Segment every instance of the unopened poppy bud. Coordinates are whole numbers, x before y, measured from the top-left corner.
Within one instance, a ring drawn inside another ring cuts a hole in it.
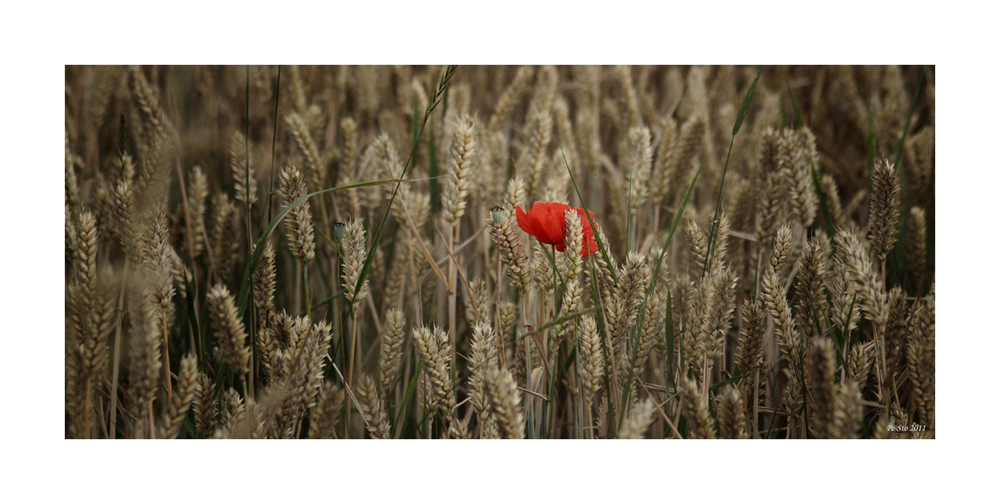
[[[494,224],[499,225],[501,224],[504,214],[504,209],[499,206],[495,206],[490,210],[492,221],[493,219]]]
[[[333,231],[334,239],[339,242],[343,237],[345,233],[346,228],[346,224],[341,222],[335,222],[333,225]]]

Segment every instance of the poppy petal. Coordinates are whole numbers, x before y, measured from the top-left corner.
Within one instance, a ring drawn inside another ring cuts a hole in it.
[[[530,235],[535,236],[537,232],[534,224],[534,219],[531,218],[530,213],[526,213],[517,205],[515,209],[518,225],[523,230]]]

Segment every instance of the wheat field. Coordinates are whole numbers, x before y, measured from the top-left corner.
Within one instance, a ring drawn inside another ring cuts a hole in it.
[[[65,66],[65,434],[66,438],[689,439],[935,438],[935,66],[231,66]]]

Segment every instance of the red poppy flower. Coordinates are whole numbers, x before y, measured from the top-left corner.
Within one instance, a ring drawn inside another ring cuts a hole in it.
[[[562,203],[550,202],[535,202],[529,211],[525,212],[519,207],[515,207],[518,224],[526,233],[536,237],[542,244],[555,245],[557,251],[565,251],[565,212],[572,209],[579,215],[582,224],[584,241],[581,252],[581,257],[587,257],[598,250],[594,229],[590,224],[587,215],[583,209],[570,207]],[[590,211],[590,217],[593,218],[594,213]]]

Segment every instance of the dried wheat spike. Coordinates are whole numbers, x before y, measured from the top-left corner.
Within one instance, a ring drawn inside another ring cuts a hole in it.
[[[527,199],[527,189],[523,180],[519,176],[514,176],[508,181],[504,199],[504,211],[505,215],[513,215],[517,206],[525,207]]]
[[[117,319],[118,284],[110,267],[104,265],[95,281],[90,310],[86,319],[87,323],[84,334],[77,334],[75,344],[67,343],[67,350],[71,353],[79,386],[78,391],[82,394],[79,413],[83,413],[92,403],[91,387],[99,383],[107,365],[108,355],[108,338],[115,326]],[[80,419],[81,434],[90,430],[85,419]]]
[[[700,340],[704,348],[700,353],[710,362],[723,354],[726,333],[731,325],[735,308],[737,275],[727,267],[718,268],[714,267],[710,278],[706,278],[706,287],[703,318],[700,330]]]
[[[219,404],[215,398],[212,380],[203,372],[199,372],[198,375],[196,393],[194,398],[195,422],[196,428],[201,434],[203,438],[209,438],[213,435],[216,425],[216,420],[219,410]]]
[[[231,278],[233,269],[237,259],[236,254],[240,243],[239,236],[240,229],[239,222],[240,211],[224,192],[216,193],[215,204],[215,217],[212,238],[212,257],[215,262],[216,271],[222,278],[227,283]]]
[[[315,244],[308,199],[291,209],[285,221],[286,233],[292,254],[302,262],[310,262],[315,256]],[[287,207],[297,199],[307,194],[305,182],[300,171],[291,165],[282,170],[280,190],[284,206]]]
[[[129,355],[129,382],[134,414],[137,419],[144,421],[148,414],[146,410],[156,397],[162,360],[161,345],[163,341],[162,330],[157,322],[158,307],[153,307],[150,296],[133,293],[131,302],[132,332]]]
[[[935,300],[933,295],[929,295],[920,303],[916,306],[908,324],[910,333],[907,351],[907,361],[913,393],[921,423],[927,426],[929,430],[934,430],[935,408]]]
[[[907,240],[905,250],[911,280],[914,290],[918,293],[922,292],[925,282],[925,275],[927,260],[927,232],[926,213],[922,207],[913,206],[910,210],[909,218],[907,222]]]
[[[832,425],[829,430],[830,437],[837,439],[850,439],[857,438],[860,431],[863,418],[863,408],[861,391],[855,382],[847,380],[838,387]]]
[[[703,297],[700,284],[690,280],[690,275],[684,274],[677,281],[677,297],[671,302],[678,307],[679,315],[676,323],[679,327],[679,332],[677,340],[679,349],[681,348],[685,355],[692,356],[696,354],[696,339],[695,335],[701,319],[703,310]],[[695,367],[694,359],[688,359],[688,364]]]
[[[383,398],[379,391],[378,386],[374,379],[369,374],[362,374],[360,383],[358,387],[358,398],[361,404],[362,412],[365,418],[368,431],[373,439],[388,439],[391,435],[391,430],[385,408]]]
[[[849,334],[856,328],[860,318],[860,307],[856,300],[856,286],[851,280],[851,275],[847,265],[846,251],[839,249],[833,258],[833,266],[829,280],[826,284],[830,294],[831,302],[831,324],[845,334]]]
[[[139,264],[141,252],[138,231],[134,221],[135,205],[135,192],[133,184],[127,180],[123,180],[115,188],[113,194],[113,215],[118,228],[118,232],[126,259],[133,264]]]
[[[788,359],[791,366],[796,369],[801,368],[803,353],[803,341],[797,328],[780,280],[780,273],[790,255],[791,243],[791,236],[790,229],[786,226],[782,226],[776,235],[770,261],[761,283],[761,292],[764,305],[774,321],[775,335],[782,353]]]
[[[501,300],[500,305],[499,329],[501,337],[505,341],[509,341],[508,337],[514,328],[516,313],[516,306],[511,302],[507,300]]]
[[[67,257],[73,256],[78,247],[78,238],[76,234],[76,227],[73,221],[71,207],[68,203],[65,207],[65,219],[64,223],[65,237],[65,253]]]
[[[316,146],[303,119],[298,113],[292,112],[285,117],[285,121],[293,137],[297,147],[305,159],[307,168],[315,191],[323,188],[322,174],[324,173],[323,166]],[[285,200],[287,205],[290,200]]]
[[[907,316],[910,310],[905,293],[900,285],[896,285],[889,291],[887,304],[888,320],[885,330],[886,360],[889,377],[894,373],[901,374],[906,367],[905,357],[906,353],[907,331]]]
[[[899,216],[899,207],[898,194],[900,190],[899,180],[892,164],[884,159],[876,163],[872,178],[872,196],[869,221],[870,227],[869,238],[874,252],[880,262],[884,262],[888,253],[893,249]]]
[[[843,254],[850,278],[857,295],[856,309],[860,306],[867,319],[873,322],[879,335],[883,335],[888,323],[888,300],[883,288],[883,281],[880,276],[875,270],[867,253],[861,241],[851,232],[844,230],[839,230],[835,239],[838,254]]]
[[[358,138],[356,121],[349,117],[342,119],[340,125],[341,156],[337,186],[354,184],[358,181],[357,174]],[[380,167],[383,171],[382,178],[394,178],[400,176],[402,169],[394,145],[388,135],[384,133],[376,139],[374,144],[375,152],[379,154]],[[358,189],[354,188],[334,193],[337,197],[337,202],[342,221],[360,215],[361,211]],[[407,187],[404,183],[401,188]]]
[[[607,311],[607,326],[614,359],[608,372],[614,377],[615,386],[613,390],[616,400],[612,403],[613,411],[618,412],[617,408],[622,406],[622,399],[620,395],[625,389],[631,353],[629,348],[627,335],[636,324],[639,308],[645,297],[645,289],[649,285],[651,274],[645,256],[630,250],[626,263],[619,268],[618,276],[619,282]]]
[[[155,94],[139,67],[130,67],[130,90],[138,108],[147,127],[154,132],[156,136],[171,139],[177,138],[177,133],[168,117],[159,105]]]
[[[815,237],[807,243],[798,262],[798,280],[795,289],[798,298],[796,320],[804,338],[808,339],[815,335],[823,335],[822,326],[819,321],[828,310],[824,288],[824,284],[827,273],[827,263],[824,249],[821,243]]]
[[[486,396],[490,406],[490,411],[496,419],[501,438],[518,439],[524,439],[524,420],[520,407],[521,397],[509,370],[495,368],[487,371],[486,378]]]
[[[797,364],[793,364],[791,367],[784,369],[786,386],[784,388],[781,395],[781,403],[790,418],[801,419],[804,411],[803,396],[803,376],[798,370]]]
[[[771,240],[786,203],[787,195],[785,188],[786,178],[781,175],[778,164],[780,133],[771,128],[767,128],[761,136],[760,157],[755,183],[758,190],[758,205],[756,210],[755,231],[755,237],[761,246]]]
[[[847,226],[847,218],[843,208],[839,194],[837,185],[832,175],[824,174],[819,182],[830,213],[836,227],[840,228]]]
[[[551,114],[547,109],[543,109],[536,115],[529,117],[530,132],[528,145],[521,156],[517,165],[525,168],[526,177],[525,182],[528,196],[534,194],[540,181],[546,165],[546,149],[551,140],[552,120]]]
[[[683,378],[677,391],[680,398],[682,413],[687,420],[690,430],[689,437],[693,439],[715,439],[715,436],[712,425],[712,419],[709,414],[708,408],[704,398],[699,391],[695,381]]]
[[[380,345],[379,366],[379,383],[382,391],[388,396],[390,390],[398,378],[402,364],[402,352],[405,339],[405,318],[403,312],[398,309],[390,308],[386,313]]]
[[[478,278],[469,282],[468,286],[465,290],[465,306],[466,317],[470,326],[474,326],[480,323],[489,323],[492,312],[490,302],[492,297],[485,279]]]
[[[470,373],[469,384],[469,394],[473,408],[480,420],[484,421],[489,409],[489,404],[486,398],[485,383],[487,371],[498,366],[497,341],[491,326],[488,321],[475,325],[473,332],[469,364]]]
[[[691,274],[695,275],[700,277],[705,268],[708,250],[708,238],[698,225],[696,221],[690,219],[686,227],[686,231],[688,239],[688,243],[693,260]]]
[[[789,203],[793,214],[804,227],[810,227],[815,217],[817,206],[815,190],[813,185],[812,172],[814,167],[818,170],[818,156],[815,143],[815,137],[806,126],[796,131],[786,129],[778,145],[778,162],[779,168],[790,190]]]
[[[172,439],[177,437],[181,426],[190,408],[198,386],[198,378],[197,361],[193,353],[188,355],[181,359],[179,370],[177,385],[173,390],[173,394],[169,403],[157,437],[161,439]]]
[[[190,252],[192,258],[198,257],[204,249],[206,232],[205,221],[205,214],[206,202],[209,192],[207,178],[199,166],[195,166],[192,170],[189,189],[187,194],[188,198],[191,238],[190,242],[192,249]]]
[[[413,340],[417,355],[425,364],[423,370],[430,385],[429,395],[427,401],[431,410],[438,410],[443,418],[450,419],[455,403],[449,366],[451,349],[446,333],[436,328],[432,330],[425,327],[420,327],[413,330]]]
[[[701,115],[694,115],[689,118],[682,127],[678,138],[669,152],[668,172],[669,178],[668,188],[672,193],[672,198],[675,204],[679,203],[685,192],[692,172],[692,163],[702,143],[706,127],[704,119]]]
[[[268,240],[259,264],[253,275],[253,291],[254,305],[261,317],[266,317],[268,313],[273,312],[274,308],[274,296],[276,288],[276,278],[275,255],[274,249],[269,240]]]
[[[65,144],[65,204],[74,207],[79,206],[80,202],[80,196],[78,183],[74,166],[74,160],[75,156],[71,153],[69,145],[70,141],[68,131],[64,134]]]
[[[458,420],[450,423],[448,428],[442,437],[444,439],[471,439],[471,434],[468,429],[468,426],[465,421]]]
[[[623,96],[623,102],[627,111],[627,119],[623,124],[633,127],[641,124],[641,117],[639,109],[638,98],[633,84],[632,71],[630,67],[626,65],[619,65],[614,68],[614,72],[616,79],[620,85]]]
[[[247,149],[246,137],[238,130],[234,132],[230,146],[231,168],[231,172],[236,192],[236,199],[246,205],[248,196],[247,186],[249,181],[249,204],[252,205],[256,203],[257,199],[257,183],[253,166],[253,159],[252,154]]]
[[[875,356],[874,347],[869,346],[861,342],[858,342],[852,345],[848,363],[847,372],[847,376],[857,384],[862,391],[865,388],[874,362]]]
[[[331,438],[334,434],[335,428],[342,412],[345,401],[345,392],[332,382],[325,382],[321,392],[316,406],[311,415],[310,429],[308,435],[310,439],[326,439]]]
[[[715,229],[713,245],[711,252],[711,259],[709,266],[713,268],[727,260],[731,227],[729,219],[725,212],[721,212]]]
[[[210,318],[216,333],[216,338],[221,354],[236,376],[241,377],[249,372],[249,361],[250,348],[245,345],[247,336],[243,323],[239,318],[233,297],[225,285],[217,284],[212,288],[207,297],[210,313]]]
[[[811,389],[811,399],[809,403],[809,410],[810,428],[818,438],[830,438],[834,420],[834,412],[836,408],[836,398],[834,384],[834,375],[836,371],[834,350],[832,342],[829,338],[814,338],[811,347],[811,363],[809,367],[809,382]]]
[[[730,385],[723,390],[720,397],[717,410],[718,424],[721,434],[720,439],[749,439],[746,430],[747,422],[744,410],[744,405],[743,400],[736,388]]]
[[[368,295],[368,283],[367,279],[358,288],[357,283],[363,269],[367,253],[367,247],[366,232],[361,222],[355,219],[347,225],[342,242],[343,266],[344,271],[343,276],[345,298],[356,307]]]
[[[630,190],[632,194],[629,203],[630,212],[634,213],[645,203],[649,196],[649,188],[652,159],[651,133],[647,127],[632,127],[628,133],[623,172],[627,177],[631,186]]]
[[[565,257],[569,265],[569,271],[564,280],[568,281],[577,278],[583,268],[583,259],[582,255],[583,241],[583,224],[579,215],[573,210],[567,210],[564,215],[565,225]]]
[[[149,219],[145,228],[142,261],[145,270],[148,274],[146,289],[155,308],[154,313],[157,318],[157,323],[163,332],[171,326],[175,309],[172,300],[175,293],[173,278],[171,271],[171,247],[169,243],[169,230],[165,215],[162,211],[157,213]]]
[[[274,424],[268,433],[270,437],[291,438],[296,436],[298,423],[307,408],[315,406],[315,399],[322,386],[324,360],[328,354],[331,337],[331,327],[324,321],[311,326],[309,318],[304,316],[296,319],[292,322],[287,349],[281,353],[282,376],[279,385],[287,389],[287,393],[277,407]]]
[[[784,268],[791,256],[792,238],[791,228],[787,225],[783,225],[778,230],[775,236],[771,257],[768,266],[768,271],[772,271],[780,276]]]
[[[579,156],[576,144],[573,125],[570,118],[569,110],[569,106],[566,100],[563,96],[557,96],[552,106],[552,110],[554,114],[560,149],[561,153],[556,158],[562,168],[562,153],[565,154],[567,163],[572,169],[579,166],[578,160]]]
[[[533,248],[533,255],[531,268],[534,273],[534,279],[540,290],[547,292],[552,291],[557,281],[547,251],[543,251],[543,247],[539,246]]]
[[[646,399],[631,409],[621,425],[618,435],[618,439],[643,439],[646,432],[654,419],[655,408],[652,399],[648,397]]]
[[[504,218],[498,227],[491,219],[489,222],[491,238],[500,254],[501,260],[506,267],[507,276],[511,278],[511,285],[525,293],[532,291],[532,273],[524,247],[515,231],[513,220],[510,216],[512,212],[505,212]]]
[[[669,186],[671,174],[669,172],[670,153],[677,140],[677,124],[673,118],[665,117],[660,124],[659,142],[657,146],[655,160],[651,171],[650,184],[650,194],[652,205],[659,206],[663,198],[671,187]]]
[[[509,84],[500,97],[490,121],[487,129],[491,133],[502,131],[511,114],[517,106],[520,99],[534,75],[534,67],[526,65],[519,67],[513,81]]]
[[[762,352],[763,338],[765,330],[765,312],[760,301],[751,304],[749,299],[745,299],[741,309],[741,319],[743,323],[740,330],[736,356],[736,364],[744,377],[749,377],[761,367],[763,356]]]
[[[92,214],[85,209],[78,218],[78,226],[72,226],[72,220],[67,213],[67,232],[72,238],[71,251],[73,255],[73,278],[69,281],[67,303],[70,309],[77,341],[81,342],[88,336],[94,324],[92,310],[94,304],[93,293],[97,286],[97,271],[96,262],[98,247],[96,221]]]
[[[441,198],[443,211],[442,218],[445,223],[454,226],[465,213],[473,158],[476,152],[476,123],[470,116],[464,115],[457,119],[459,123],[454,133],[451,146],[451,157]]]
[[[235,423],[239,422],[243,418],[246,413],[246,407],[243,402],[243,400],[233,388],[229,388],[222,396],[221,405],[221,414],[219,427],[219,431],[229,431]]]

